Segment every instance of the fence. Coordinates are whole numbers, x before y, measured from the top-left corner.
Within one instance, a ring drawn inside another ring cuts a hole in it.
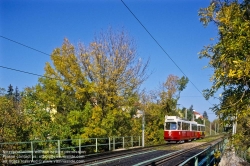
[[[13,162],[10,164],[17,164],[26,160],[30,161],[31,163],[35,162],[39,160],[49,160],[58,158],[62,158],[75,156],[79,156],[83,155],[84,157],[88,156],[107,151],[114,151],[112,150],[131,148],[137,146],[141,146],[141,140],[140,136],[127,136],[125,137],[119,137],[97,138],[76,139],[54,140],[39,141],[21,142],[16,142],[0,143],[0,163],[6,163]]]
[[[210,165],[214,165],[211,163],[214,163],[216,159],[214,156],[214,153],[216,153],[216,151],[220,151],[222,155],[223,150],[224,152],[225,144],[224,140],[222,141],[217,143],[213,145],[210,145],[210,146],[199,153],[191,157],[185,161],[181,164],[178,166],[192,165],[197,166]]]

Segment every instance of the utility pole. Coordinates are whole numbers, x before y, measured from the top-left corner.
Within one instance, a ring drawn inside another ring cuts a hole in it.
[[[192,121],[194,121],[194,111],[192,111]]]
[[[145,114],[143,110],[142,113],[142,146],[143,148],[145,144],[144,139],[144,135],[145,121]]]
[[[234,118],[233,127],[232,135],[236,134],[236,132],[237,122]]]
[[[236,114],[233,118],[233,134],[232,132],[233,135],[236,134],[237,122],[237,117],[238,111],[237,109]]]
[[[215,124],[215,135],[216,133],[216,122]]]
[[[217,131],[219,134],[220,126],[220,115],[219,113],[219,119],[218,126],[217,129],[218,127]]]
[[[187,107],[185,110],[185,118],[187,121]]]
[[[210,137],[211,135],[211,121],[210,123]]]

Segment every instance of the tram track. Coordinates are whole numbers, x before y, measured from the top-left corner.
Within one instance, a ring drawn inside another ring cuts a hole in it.
[[[200,145],[187,149],[180,150],[175,152],[171,154],[169,154],[161,158],[162,159],[157,159],[152,161],[143,163],[144,164],[148,166],[162,165],[167,166],[176,166],[180,164],[190,157],[200,152],[204,149],[211,145],[213,145],[213,143],[209,143],[211,142]],[[217,142],[221,141],[219,140],[220,141],[215,141]]]
[[[152,149],[154,148],[166,146],[170,146],[171,145],[162,144],[160,145],[155,145],[147,147],[142,148],[142,147],[135,148],[117,151],[108,152],[104,153],[90,155],[86,156],[82,155],[66,159],[65,158],[61,159],[50,160],[48,161],[43,161],[40,163],[29,164],[29,166],[42,165],[52,165],[56,166],[57,165],[71,166],[78,165],[93,165],[94,163],[106,161],[112,161],[112,159],[123,158],[124,158],[140,154],[144,154],[152,151],[156,151]]]
[[[99,165],[97,166],[110,165],[121,165],[119,166],[125,165],[123,166],[128,165],[141,166],[148,165],[152,166],[159,165],[167,165],[171,166],[178,165],[184,161],[191,156],[192,156],[198,153],[207,147],[218,142],[222,140],[223,139],[212,142],[205,143],[191,148],[190,148],[172,151],[170,150],[156,150],[151,152],[147,154],[146,153],[141,156],[139,155],[141,154],[135,154],[136,156],[129,158],[121,159],[111,159],[114,161],[98,161],[94,163],[84,163],[89,166]]]
[[[57,160],[51,161],[50,163],[46,163],[34,164],[37,165],[55,165],[74,166],[78,165],[85,166],[97,166],[95,165],[102,166],[107,165],[112,166],[110,165],[120,166],[135,165],[133,166],[149,165],[153,166],[154,165],[166,165],[172,166],[180,164],[188,158],[198,153],[207,147],[215,143],[215,141],[211,141],[213,142],[203,143],[191,142],[183,144],[170,144],[158,145],[149,147],[141,148],[137,148],[126,150],[116,151],[90,156],[80,156],[73,158]],[[217,138],[216,142],[220,142]],[[188,147],[192,145],[194,147]]]

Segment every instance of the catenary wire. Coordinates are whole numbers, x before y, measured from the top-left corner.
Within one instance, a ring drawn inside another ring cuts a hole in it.
[[[49,54],[48,54],[42,51],[38,50],[34,48],[21,43],[14,40],[8,38],[1,35],[0,36],[1,37],[5,39],[20,45],[28,48],[43,54],[49,56],[51,55]]]
[[[202,95],[204,98],[203,94],[197,87],[188,77],[183,71],[171,57],[165,50],[161,45],[154,37],[147,29],[142,23],[131,10],[125,3],[123,0],[120,1],[123,3],[123,4],[129,11],[139,23],[150,36],[162,50],[174,64],[181,72],[182,74],[188,78],[191,83],[200,94],[202,94]],[[209,100],[205,100],[207,101],[212,105],[213,104],[209,102]]]
[[[21,70],[8,67],[0,65],[0,67],[5,69],[12,70],[18,72],[24,73],[32,75],[46,78],[53,79],[61,81],[61,80],[54,78],[53,78],[46,76],[38,74],[25,71]]]

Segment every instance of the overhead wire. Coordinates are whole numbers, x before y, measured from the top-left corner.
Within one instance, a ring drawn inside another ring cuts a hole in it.
[[[23,73],[32,75],[36,76],[41,77],[52,79],[53,79],[57,80],[62,81],[56,78],[53,78],[46,76],[34,73],[21,70],[17,69],[4,66],[0,65],[0,68],[4,68],[9,70],[13,70],[14,71]]]
[[[51,79],[55,79],[60,81],[62,81],[56,78],[53,78],[46,76],[34,73],[21,70],[17,69],[4,66],[0,65],[0,68],[2,68],[15,71],[18,72],[19,72],[32,75],[42,77]],[[183,97],[204,97],[202,96],[180,96]]]
[[[123,0],[120,1],[123,3],[123,4],[133,16],[139,23],[149,35],[161,49],[168,57],[181,72],[182,74],[188,78],[191,83],[200,94],[204,97],[203,93],[197,88],[197,87],[188,77],[179,66],[171,57],[165,50],[161,45],[155,38],[142,23],[136,16],[132,11],[125,3]],[[212,105],[214,105],[210,102],[211,101],[204,99],[208,102]]]
[[[28,48],[43,54],[45,55],[52,56],[49,54],[34,48],[21,43],[14,40],[8,38],[1,35],[0,36],[0,37],[15,43]]]
[[[12,42],[20,45],[33,50],[40,53],[48,56],[51,57],[51,55],[49,54],[44,52],[32,47],[27,45],[14,40],[4,36],[0,35],[1,38],[8,40]],[[52,79],[53,79],[57,80],[62,81],[62,80],[55,78],[53,78],[46,76],[34,73],[25,71],[18,69],[8,67],[0,65],[1,68],[6,68],[4,69],[12,70],[18,72],[24,73],[36,76],[41,77]]]

